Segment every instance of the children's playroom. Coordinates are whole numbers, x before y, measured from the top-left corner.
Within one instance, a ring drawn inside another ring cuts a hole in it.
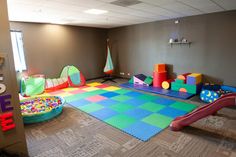
[[[0,0],[0,157],[152,157],[236,157],[236,46],[236,0],[36,0]]]

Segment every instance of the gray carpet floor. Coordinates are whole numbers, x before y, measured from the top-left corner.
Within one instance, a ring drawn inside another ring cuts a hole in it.
[[[107,157],[236,157],[236,110],[231,108],[225,108],[219,111],[216,116],[212,116],[202,119],[179,132],[170,131],[168,128],[163,131],[152,138],[147,142],[143,142],[112,127],[78,110],[67,104],[64,108],[62,114],[55,118],[49,121],[25,126],[25,130],[28,148],[30,156],[35,157]],[[203,105],[200,102],[198,97],[194,97],[186,101],[199,105]],[[109,84],[116,85],[128,81],[123,79],[117,79],[117,83],[107,83]],[[103,80],[93,80],[92,82],[96,81],[100,82]]]

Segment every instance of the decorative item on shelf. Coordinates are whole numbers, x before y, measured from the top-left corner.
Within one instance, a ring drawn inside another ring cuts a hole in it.
[[[170,38],[169,41],[169,43],[173,43],[174,41],[174,39]]]
[[[178,44],[180,45],[184,44],[188,44],[190,48],[191,42],[189,42],[186,38],[182,37],[180,40],[176,38],[176,39],[169,38],[171,39],[169,39],[169,43],[171,46],[171,48],[173,44],[177,44],[176,45]]]
[[[174,38],[174,42],[178,42],[178,41],[177,37],[175,40]]]
[[[181,42],[182,40],[182,43],[187,43],[189,41],[185,38],[182,38]]]

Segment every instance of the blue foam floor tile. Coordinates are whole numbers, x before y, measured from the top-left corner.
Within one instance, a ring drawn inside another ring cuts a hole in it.
[[[158,104],[166,105],[170,105],[176,102],[176,101],[164,98],[159,98],[152,101]]]
[[[106,107],[119,103],[118,101],[111,99],[105,99],[107,100],[103,100],[96,103]]]
[[[145,100],[133,98],[133,99],[128,100],[123,103],[128,104],[129,104],[133,106],[139,106],[149,101]]]
[[[175,118],[179,116],[181,116],[187,113],[187,112],[176,109],[169,107],[167,107],[159,111],[158,112],[158,113],[169,117]]]
[[[159,128],[151,125],[144,122],[140,122],[140,121],[124,129],[124,131],[133,136],[134,136],[139,139],[143,141],[147,141],[149,139],[153,136],[160,132],[162,129]]]
[[[107,108],[103,108],[103,109],[93,112],[90,113],[91,115],[101,120],[104,120],[114,116],[118,114],[117,112],[111,109]]]
[[[119,95],[118,93],[112,92],[107,92],[99,95],[109,98]]]
[[[80,99],[82,100],[73,101],[69,103],[71,105],[75,107],[78,107],[86,105],[91,103],[91,102],[84,99]]]
[[[137,97],[143,94],[139,92],[135,92],[133,91],[131,92],[130,92],[123,94],[131,97]]]
[[[129,116],[133,117],[137,119],[141,119],[140,120],[144,118],[145,117],[146,117],[151,114],[152,114],[152,112],[142,109],[138,108],[135,108],[135,109],[127,111],[123,114],[125,114]]]

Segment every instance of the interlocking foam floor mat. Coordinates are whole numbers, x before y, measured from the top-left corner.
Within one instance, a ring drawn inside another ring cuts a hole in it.
[[[94,82],[82,87],[78,88],[68,88],[49,93],[45,93],[42,95],[56,95],[64,97],[68,103],[78,109],[83,111],[96,118],[110,125],[143,141],[147,141],[153,136],[160,132],[167,127],[168,127],[172,120],[178,116],[186,114],[190,112],[198,106],[191,104],[177,101],[139,92],[134,91],[117,87]]]

